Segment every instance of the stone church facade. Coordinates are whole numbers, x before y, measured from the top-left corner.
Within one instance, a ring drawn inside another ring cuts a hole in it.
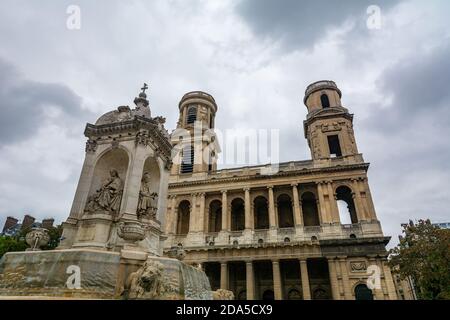
[[[165,227],[164,253],[169,252],[175,246],[182,246],[186,253],[185,262],[200,265],[209,278],[213,290],[220,288],[232,291],[237,299],[377,299],[398,299],[388,264],[386,246],[390,238],[383,235],[370,192],[367,175],[369,165],[358,151],[353,129],[353,115],[341,104],[341,92],[333,81],[318,81],[308,86],[303,101],[309,111],[303,124],[305,137],[311,152],[311,160],[293,161],[278,164],[278,171],[268,174],[268,166],[256,166],[217,170],[215,160],[219,149],[214,133],[214,121],[218,108],[212,95],[198,91],[185,94],[179,104],[180,115],[177,128],[171,135],[172,146],[179,151],[170,170]],[[203,131],[210,138],[197,141],[194,133],[196,124],[200,123]],[[338,203],[346,204],[349,223],[345,223],[339,214]],[[378,278],[378,286],[371,290],[367,287],[367,280],[372,273]],[[201,157],[209,147],[212,151],[207,162]],[[177,134],[183,130],[184,136]]]

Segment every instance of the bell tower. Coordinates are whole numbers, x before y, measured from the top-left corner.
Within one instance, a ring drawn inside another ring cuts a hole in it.
[[[326,161],[335,158],[346,159],[356,161],[362,161],[362,157],[359,156],[353,130],[353,114],[349,113],[348,109],[342,106],[341,100],[342,94],[335,82],[327,80],[322,80],[313,83],[308,86],[305,92],[304,103],[308,110],[307,118],[304,122],[304,133],[311,151],[311,156],[314,161]]]
[[[214,131],[215,121],[215,117],[217,110],[217,105],[214,98],[210,94],[200,91],[194,91],[184,94],[179,103],[179,119],[177,125],[177,129],[172,133],[171,138],[172,144],[177,155],[174,158],[174,163],[171,174],[174,175],[182,174],[189,175],[195,175],[208,173],[217,169],[217,158],[220,148]]]

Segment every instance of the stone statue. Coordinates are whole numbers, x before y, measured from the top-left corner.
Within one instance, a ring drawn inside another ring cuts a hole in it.
[[[158,195],[157,193],[151,192],[151,188],[150,173],[146,172],[143,176],[140,190],[139,195],[138,208],[137,212],[138,218],[145,217],[151,218],[155,219],[157,210],[156,201]]]
[[[164,293],[163,274],[164,268],[162,264],[156,261],[152,260],[147,260],[142,267],[135,272],[131,273],[129,277],[127,282],[128,294],[128,299],[154,299],[160,297]]]
[[[114,213],[119,212],[123,189],[123,183],[116,169],[110,169],[110,176],[100,189],[97,190],[96,193],[89,197],[88,202],[85,209],[86,212],[105,211]]]

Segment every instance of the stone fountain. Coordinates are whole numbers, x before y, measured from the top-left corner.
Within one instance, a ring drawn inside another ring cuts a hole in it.
[[[69,217],[63,224],[63,233],[60,245],[55,251],[36,251],[48,241],[48,234],[43,230],[34,230],[26,236],[31,251],[6,253],[0,261],[0,297],[13,298],[36,298],[153,299],[214,299],[208,279],[203,271],[180,261],[184,256],[182,248],[175,248],[170,257],[162,257],[163,230],[172,150],[167,131],[164,127],[164,118],[151,116],[145,85],[135,101],[136,106],[133,110],[126,106],[122,106],[101,116],[94,124],[87,124],[85,134],[87,138],[85,160]],[[214,293],[214,297],[223,299],[230,296],[223,291]]]

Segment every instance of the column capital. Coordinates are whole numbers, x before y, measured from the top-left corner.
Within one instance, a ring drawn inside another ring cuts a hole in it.
[[[250,187],[244,187],[243,189],[245,192],[250,191]]]
[[[280,260],[278,259],[272,259],[271,262],[272,260],[272,264],[279,264]]]
[[[298,183],[291,183],[291,186],[295,188],[299,187],[298,186]]]
[[[222,190],[220,192],[223,194],[225,194],[229,191],[227,190]]]
[[[268,184],[267,189],[271,190],[275,187],[273,185],[269,185]]]
[[[245,263],[248,265],[252,265],[253,264],[253,260],[245,260]]]

